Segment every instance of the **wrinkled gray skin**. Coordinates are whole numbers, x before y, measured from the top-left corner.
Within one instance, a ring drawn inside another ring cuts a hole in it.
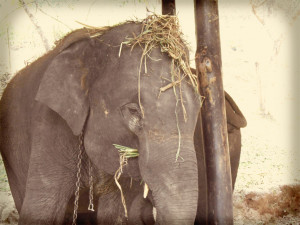
[[[242,113],[234,101],[229,94],[225,92],[225,102],[227,118],[227,123],[229,148],[231,167],[232,183],[233,189],[235,184],[238,168],[240,158],[241,148],[241,135],[240,128],[245,127],[247,123]],[[144,224],[151,225],[155,224],[154,220],[152,199],[150,193],[148,198],[144,199],[141,194],[137,194],[134,199],[132,203],[131,208],[129,211],[129,224],[134,225],[140,225]],[[206,224],[207,221],[206,216],[206,189],[206,185],[200,181],[204,179],[201,169],[204,170],[203,168],[198,165],[199,169],[199,198],[197,214],[195,224]],[[201,153],[200,148],[200,143],[202,140],[200,132],[199,126],[197,125],[194,138],[195,143],[196,151]],[[198,153],[199,158],[204,157]],[[194,69],[191,70],[195,73]]]
[[[142,49],[136,46],[133,50],[123,45],[121,57],[118,56],[120,43],[133,34],[139,35],[141,24],[125,24],[113,28],[100,37],[90,39],[85,30],[75,31],[60,42],[56,48],[21,71],[15,76],[6,89],[0,103],[0,148],[16,207],[20,215],[19,224],[70,224],[72,220],[73,206],[76,178],[79,135],[83,131],[85,152],[83,157],[81,197],[79,203],[79,222],[91,219],[90,223],[107,224],[120,224],[126,221],[119,191],[114,186],[110,192],[103,191],[111,182],[116,171],[119,167],[119,154],[112,144],[117,144],[137,148],[140,154],[138,158],[130,159],[122,174],[121,183],[123,188],[130,219],[135,206],[144,205],[137,200],[143,191],[142,180],[148,184],[151,192],[151,204],[157,208],[157,224],[194,224],[195,217],[206,220],[206,176],[203,152],[197,143],[199,131],[195,128],[200,108],[198,99],[193,90],[186,82],[182,82],[183,94],[188,120],[184,123],[181,107],[177,108],[180,130],[182,135],[180,155],[185,161],[174,162],[178,147],[178,130],[175,116],[176,100],[172,89],[167,90],[158,98],[159,88],[168,84],[165,78],[169,78],[171,59],[155,48],[150,55],[153,60],[147,59],[147,75],[142,65],[141,78],[141,102],[145,113],[143,118],[138,102],[138,71]],[[96,213],[88,213],[86,209],[88,204],[88,159],[90,159],[94,170]],[[145,215],[149,210],[147,199],[146,206]],[[131,177],[134,178],[130,189]]]
[[[162,54],[159,49],[153,49],[147,62],[147,75],[142,65],[141,78],[141,102],[145,112],[143,118],[138,102],[138,72],[142,51],[140,47],[135,47],[131,53],[129,47],[123,46],[121,57],[118,56],[120,43],[133,34],[138,35],[141,30],[141,24],[126,24],[113,28],[98,38],[90,38],[78,31],[74,37],[70,36],[52,51],[18,73],[10,83],[4,93],[1,102],[0,120],[1,124],[1,151],[15,203],[20,216],[19,224],[63,224],[67,213],[73,208],[72,200],[75,190],[78,148],[78,136],[83,130],[85,151],[87,155],[83,160],[82,176],[83,180],[83,189],[88,186],[87,167],[89,158],[94,168],[95,181],[102,183],[100,173],[112,176],[119,167],[119,154],[112,144],[118,144],[139,149],[139,158],[131,159],[122,176],[145,181],[152,192],[154,204],[157,210],[157,223],[162,224],[193,224],[196,215],[198,194],[198,178],[197,161],[193,139],[197,119],[200,109],[199,100],[192,87],[185,82],[182,82],[183,94],[188,120],[184,122],[181,106],[177,108],[179,126],[182,134],[180,155],[185,161],[174,162],[178,147],[178,131],[175,114],[176,100],[172,89],[167,90],[158,98],[159,88],[169,83],[165,78],[171,78],[170,71],[171,60],[166,54]],[[98,223],[106,218],[112,218],[102,223],[110,225],[123,219],[112,214],[120,214],[112,210],[101,218],[98,210]],[[103,201],[111,194],[120,200],[119,191],[100,196],[98,209],[101,209]]]
[[[228,131],[229,147],[231,165],[232,185],[234,189],[234,187],[239,163],[241,148],[241,135],[240,128],[246,126],[246,121],[242,113],[234,101],[229,94],[225,92],[225,100],[227,119],[227,127]],[[137,193],[132,202],[129,211],[129,216],[128,221],[130,225],[140,225],[144,224],[151,225],[155,224],[153,213],[153,203],[152,199],[151,192],[145,200],[141,192]],[[205,195],[206,191],[199,191],[199,198],[197,215],[197,219],[194,224],[206,224],[206,204],[207,204]],[[194,139],[197,152],[199,152],[200,144],[201,140],[202,140],[199,128],[199,126],[196,127]],[[204,179],[203,174],[199,171],[199,190],[207,189],[203,182],[200,181]],[[204,157],[200,155],[202,154],[197,154],[199,158]],[[128,199],[134,195],[131,195],[125,198]],[[203,169],[202,166],[198,168]],[[195,71],[192,69],[193,73]]]

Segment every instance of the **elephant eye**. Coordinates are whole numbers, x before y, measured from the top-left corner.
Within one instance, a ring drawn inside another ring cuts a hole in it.
[[[125,107],[129,112],[131,114],[134,116],[135,116],[139,117],[141,114],[141,112],[139,106],[135,103],[129,103],[125,105],[121,108],[124,108]]]
[[[142,126],[141,118],[142,119],[140,108],[138,104],[134,103],[129,103],[121,107],[121,112],[125,123],[132,132],[137,133],[138,133]]]
[[[128,108],[129,112],[134,115],[138,116],[139,114],[139,110],[135,108]]]

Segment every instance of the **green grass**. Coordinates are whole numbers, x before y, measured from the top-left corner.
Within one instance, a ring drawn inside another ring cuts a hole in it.
[[[138,151],[139,150],[128,147],[120,145],[114,144],[113,144],[116,149],[118,149],[118,150],[120,154],[120,155],[124,155],[126,159],[131,158],[138,157],[139,155]]]

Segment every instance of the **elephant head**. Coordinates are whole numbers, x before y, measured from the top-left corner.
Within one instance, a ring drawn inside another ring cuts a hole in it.
[[[142,23],[127,23],[108,29],[95,37],[88,36],[67,46],[52,60],[43,77],[35,99],[45,104],[61,116],[69,127],[71,132],[77,137],[83,131],[85,150],[95,169],[114,175],[120,164],[118,151],[114,148],[113,143],[139,149],[139,158],[129,159],[128,164],[124,169],[122,176],[126,176],[141,179],[148,185],[153,197],[153,203],[157,211],[157,223],[162,224],[193,224],[196,215],[198,195],[198,181],[197,162],[193,138],[198,115],[200,110],[199,96],[186,78],[182,79],[177,85],[168,89],[160,94],[160,88],[172,83],[171,78],[172,58],[166,53],[162,53],[159,47],[153,47],[146,55],[147,62],[142,61],[143,49],[138,46],[132,48],[120,44],[129,38],[141,34]],[[183,119],[185,113],[188,120]]]

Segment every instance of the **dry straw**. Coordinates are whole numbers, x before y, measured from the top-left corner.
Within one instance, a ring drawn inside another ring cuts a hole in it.
[[[116,172],[114,176],[115,182],[120,191],[121,195],[121,199],[124,209],[125,213],[125,217],[128,217],[128,215],[125,198],[124,195],[122,188],[119,182],[119,180],[123,172],[123,167],[128,164],[128,159],[131,158],[138,157],[139,154],[137,149],[135,149],[121,145],[113,144],[115,148],[117,148],[119,152],[120,158],[120,166],[118,170]]]
[[[179,86],[180,96],[181,103],[183,111],[185,121],[187,120],[186,111],[183,102],[182,95],[181,82],[187,77],[189,78],[189,82],[194,88],[197,94],[198,92],[198,85],[197,76],[192,73],[190,69],[189,62],[189,58],[187,54],[187,43],[184,41],[182,32],[180,30],[179,22],[177,16],[163,15],[158,15],[154,14],[149,16],[144,20],[142,22],[142,29],[140,34],[131,38],[127,38],[127,41],[122,42],[120,48],[119,54],[121,54],[121,50],[123,45],[131,46],[131,50],[137,45],[142,46],[143,51],[140,63],[138,85],[140,91],[140,79],[142,64],[144,62],[145,69],[145,73],[147,73],[147,57],[153,60],[149,55],[154,48],[159,47],[162,53],[167,53],[172,59],[171,73],[172,75],[172,82],[165,86],[160,88],[160,92],[163,92],[172,87]],[[145,114],[141,103],[140,94],[139,90],[139,102],[142,113]],[[179,68],[184,72],[182,77]]]
[[[180,29],[178,17],[177,16],[152,14],[145,19],[141,21],[142,25],[141,33],[138,35],[133,34],[133,37],[128,37],[126,41],[123,41],[120,45],[119,58],[121,54],[123,45],[131,46],[131,50],[137,45],[141,47],[143,51],[140,61],[140,65],[138,77],[138,94],[139,104],[144,117],[144,111],[141,103],[140,88],[141,84],[140,80],[141,76],[141,70],[143,62],[144,62],[145,73],[147,73],[147,57],[151,60],[155,60],[150,57],[151,51],[155,48],[160,48],[161,52],[169,55],[172,59],[171,71],[172,79],[169,84],[160,88],[160,93],[177,86],[179,87],[179,101],[180,99],[185,122],[187,118],[186,112],[182,97],[182,91],[181,84],[184,80],[191,84],[199,98],[199,102],[201,100],[198,89],[198,80],[196,75],[192,73],[189,64],[189,58],[187,48],[187,44]],[[138,21],[128,21],[114,26],[96,27],[77,22],[86,27],[91,38],[101,36],[109,30],[119,25],[130,23],[138,23]],[[175,95],[176,97],[176,89],[174,89]],[[183,73],[181,76],[181,70]],[[188,80],[185,79],[187,76]]]
[[[189,60],[187,48],[187,43],[184,41],[182,32],[180,30],[179,22],[177,16],[163,15],[158,15],[154,14],[149,16],[144,20],[142,22],[142,29],[140,34],[131,38],[127,38],[127,41],[122,42],[120,47],[119,56],[120,56],[123,45],[131,46],[131,49],[138,45],[144,50],[141,57],[138,78],[138,98],[141,111],[144,117],[144,111],[141,102],[141,96],[140,92],[141,84],[141,68],[144,61],[145,73],[147,73],[147,56],[150,60],[154,60],[150,56],[151,51],[155,48],[160,48],[161,52],[168,54],[168,56],[172,58],[171,69],[171,80],[169,84],[160,88],[160,94],[172,87],[176,98],[176,107],[175,109],[176,121],[178,132],[178,149],[176,155],[176,163],[180,156],[181,134],[179,126],[178,107],[179,101],[181,104],[184,120],[187,121],[187,115],[183,100],[181,83],[188,78],[188,81],[192,86],[199,97],[199,102],[201,99],[198,90],[198,80],[196,75],[192,73],[189,64]],[[179,86],[179,94],[177,94],[176,86]],[[182,70],[183,74],[180,74]]]

